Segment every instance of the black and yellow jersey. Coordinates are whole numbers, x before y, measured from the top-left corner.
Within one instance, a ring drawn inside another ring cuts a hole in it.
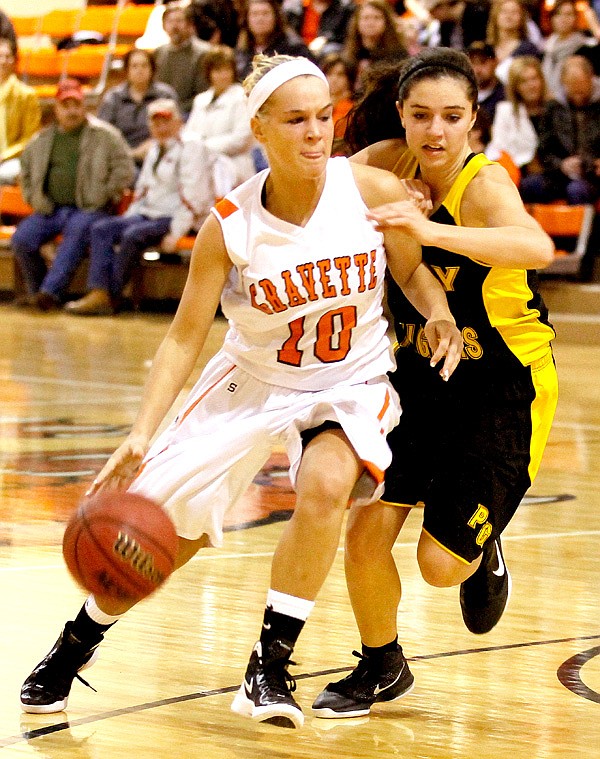
[[[507,370],[517,362],[523,366],[532,365],[548,353],[550,342],[556,335],[548,319],[548,313],[538,288],[538,276],[534,270],[493,266],[435,247],[423,246],[423,258],[444,286],[451,311],[463,335],[464,345],[462,359],[456,375],[473,380],[485,373]],[[397,358],[400,368],[403,357],[409,358],[407,351],[428,360],[430,353],[423,331],[424,319],[411,305],[391,278],[388,289],[388,304],[393,316],[398,344]],[[466,187],[483,166],[493,163],[482,154],[471,154],[443,202],[430,218],[437,223],[461,226],[461,203]],[[419,166],[413,155],[406,151],[393,170],[401,178],[413,178]]]

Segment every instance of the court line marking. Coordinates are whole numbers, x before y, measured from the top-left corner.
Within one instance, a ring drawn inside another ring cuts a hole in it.
[[[515,542],[525,540],[539,540],[599,536],[600,530],[553,533],[542,533],[508,536],[502,535],[502,542]],[[245,553],[221,553],[210,554],[207,549],[203,549],[200,553],[191,559],[189,563],[201,561],[272,557],[273,551]],[[0,572],[9,572],[32,571],[55,569],[64,569],[63,563],[9,567],[0,567]],[[418,545],[418,541],[396,543],[393,550],[397,550],[405,548],[414,548]],[[345,549],[341,546],[337,550],[338,554]]]
[[[63,406],[67,405],[69,408],[73,406],[82,405],[90,406],[97,405],[109,405],[114,406],[115,399],[93,399],[88,398],[74,399],[66,397],[62,399],[58,398],[20,401],[16,400],[6,401],[2,401],[6,407],[15,408],[21,407],[30,408],[37,406],[50,407]],[[140,403],[142,396],[141,391],[138,394],[129,396],[120,396],[117,400],[119,404]],[[29,421],[26,417],[20,416],[14,417],[0,417],[0,423],[20,423]],[[45,417],[37,420],[44,421],[49,417]]]
[[[570,691],[586,699],[600,704],[600,693],[594,691],[585,684],[581,677],[581,670],[584,665],[593,658],[600,655],[600,646],[579,653],[566,660],[558,669],[557,674],[559,681]]]
[[[56,732],[121,716],[133,714],[148,710],[179,703],[232,693],[239,689],[240,684],[161,699],[84,717],[71,721],[66,721],[23,732],[20,734],[0,739],[0,748],[34,740]],[[516,643],[470,649],[464,649],[409,657],[408,661],[421,661],[458,656],[495,652],[523,648],[552,645],[580,641],[596,640],[600,639],[600,635],[579,636],[547,640]],[[295,675],[295,680],[301,680],[344,673],[352,670],[354,666],[348,666]],[[600,652],[600,647],[589,650]]]
[[[20,382],[26,384],[53,385],[60,387],[88,387],[91,389],[115,389],[131,391],[140,391],[144,383],[136,384],[115,383],[87,380],[80,380],[64,378],[40,377],[35,377],[20,375],[0,375],[0,377],[3,381]]]

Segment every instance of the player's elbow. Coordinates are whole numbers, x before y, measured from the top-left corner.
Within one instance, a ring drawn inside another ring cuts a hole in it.
[[[543,233],[540,236],[540,240],[539,245],[536,245],[535,256],[537,261],[533,263],[533,268],[539,269],[543,269],[550,265],[553,261],[555,256],[555,246],[553,241],[547,234]]]

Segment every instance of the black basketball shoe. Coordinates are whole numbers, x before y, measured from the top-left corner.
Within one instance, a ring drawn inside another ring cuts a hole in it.
[[[63,631],[50,652],[36,667],[23,684],[20,699],[22,709],[28,713],[53,713],[63,711],[66,707],[73,680],[77,678],[88,687],[93,687],[77,674],[94,663],[98,654],[97,647],[102,639],[92,646],[81,642],[71,632],[72,622],[67,622]]]
[[[353,654],[359,658],[359,663],[351,673],[342,680],[328,684],[313,703],[312,710],[317,717],[326,718],[348,718],[368,715],[374,702],[385,702],[397,700],[411,691],[414,685],[414,677],[403,654],[401,646],[398,645],[397,650],[385,653],[381,658],[367,657],[353,650]]]
[[[264,649],[260,640],[255,645],[246,672],[244,680],[232,703],[231,709],[239,714],[250,717],[255,720],[290,728],[300,728],[304,722],[304,716],[301,709],[291,694],[296,688],[295,680],[286,669],[293,662],[289,661],[293,646],[282,640],[275,640]]]
[[[505,609],[509,599],[512,585],[510,573],[504,562],[500,539],[498,538],[484,548],[481,564],[473,575],[461,584],[460,591],[460,601],[463,619],[468,629],[475,634],[483,634],[489,632],[499,621]]]

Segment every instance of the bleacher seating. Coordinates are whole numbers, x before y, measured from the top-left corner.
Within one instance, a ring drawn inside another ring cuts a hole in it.
[[[177,248],[181,255],[175,254],[143,257],[132,277],[131,290],[131,298],[134,309],[138,310],[145,299],[154,300],[178,299],[181,295],[187,276],[189,256],[195,240],[194,234],[180,238]],[[18,292],[21,281],[20,273],[10,250],[9,242],[19,220],[30,214],[33,209],[26,203],[18,186],[0,186],[0,217],[3,222],[0,226],[0,290]],[[74,292],[81,292],[84,287],[87,261],[78,270],[73,288]],[[126,192],[123,197],[118,209],[118,213],[123,213],[131,200],[131,192]],[[7,219],[12,222],[6,224]]]
[[[17,69],[19,76],[34,87],[41,98],[50,98],[54,96],[56,80],[63,76],[75,76],[91,87],[103,82],[102,77],[106,78],[114,60],[122,58],[143,33],[153,6],[131,4],[115,5],[88,6],[80,10],[53,10],[41,16],[30,15],[12,18],[18,36],[22,39],[20,45],[20,55]],[[90,31],[104,35],[108,44],[84,44],[71,49],[59,49],[61,41],[79,32]]]
[[[39,27],[39,34],[48,35],[52,40],[57,41],[69,36],[79,29],[78,20],[81,16],[81,12],[76,10],[59,10],[51,11],[40,18]]]
[[[558,244],[553,263],[544,270],[544,274],[579,274],[582,259],[586,251],[592,229],[593,222],[596,211],[594,205],[568,205],[562,202],[548,204],[532,204],[528,206],[528,211],[538,222],[548,235],[557,241],[564,242],[566,238],[571,238],[573,242],[573,250],[567,252]]]
[[[88,91],[104,77],[112,60],[123,56],[144,32],[154,6],[130,2],[125,5],[116,2],[112,5],[87,6],[81,10],[53,10],[37,17],[29,5],[23,3],[23,11],[34,15],[13,16],[12,20],[18,35],[23,38],[17,71],[24,79],[35,85],[40,97],[53,98],[58,78],[72,75],[86,83]],[[527,208],[549,235],[560,242],[572,237],[573,242],[568,251],[559,245],[554,262],[544,272],[554,274],[577,274],[588,243],[595,214],[600,206],[569,206],[564,203],[554,203],[546,205],[534,204]],[[179,256],[153,256],[143,259],[133,284],[134,302],[138,305],[145,296],[147,283],[152,289],[160,289],[160,280],[175,282],[166,289],[174,292],[182,288],[194,237],[181,238],[178,245]],[[0,188],[0,213],[14,221],[30,212],[16,187]],[[57,42],[82,30],[96,31],[110,39],[110,44],[84,45],[68,50],[58,50]],[[541,10],[541,28],[546,35],[550,32],[549,13],[555,0],[543,0]],[[503,155],[499,161],[508,171],[515,184],[519,184],[520,172],[508,156]],[[0,229],[0,243],[5,242],[2,256],[5,260],[7,243],[14,230],[13,224],[4,224]],[[587,29],[586,12],[587,0],[576,0],[580,29]]]
[[[144,33],[153,5],[139,5],[130,2],[120,9],[117,5],[89,6],[82,10],[53,10],[41,16],[31,15],[11,16],[18,37],[28,37],[36,35],[47,35],[55,43],[81,30],[92,30],[108,36],[114,31],[117,35],[118,41],[132,43]]]

